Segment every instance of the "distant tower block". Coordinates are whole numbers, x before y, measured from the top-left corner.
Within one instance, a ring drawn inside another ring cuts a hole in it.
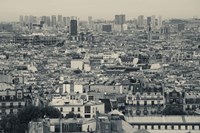
[[[148,43],[150,43],[151,45],[152,41],[152,31],[151,24],[149,24],[148,27]]]
[[[76,36],[78,31],[77,30],[78,26],[77,28],[77,20],[71,20],[70,23],[70,35],[72,36]]]

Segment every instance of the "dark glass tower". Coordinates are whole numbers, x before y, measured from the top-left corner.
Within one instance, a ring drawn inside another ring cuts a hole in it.
[[[70,23],[70,35],[75,36],[77,35],[77,20],[71,20]]]

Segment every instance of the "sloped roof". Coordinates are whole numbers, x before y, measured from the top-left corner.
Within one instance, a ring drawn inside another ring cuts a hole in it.
[[[109,114],[117,114],[123,116],[124,116],[122,113],[117,110],[114,110],[108,113]]]
[[[160,69],[161,67],[159,63],[155,64],[152,64],[150,69]]]
[[[146,130],[142,129],[140,130],[139,130],[133,133],[151,133]]]

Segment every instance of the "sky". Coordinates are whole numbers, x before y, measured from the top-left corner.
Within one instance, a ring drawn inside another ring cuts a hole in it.
[[[185,18],[200,17],[200,0],[0,0],[0,21],[15,21],[19,20],[19,15],[26,15],[43,16],[56,15],[60,14],[64,16],[76,16],[82,20],[87,20],[88,16],[92,16],[95,19],[106,19],[113,20],[115,14],[125,14],[127,19],[131,19],[136,18],[140,15],[149,16],[153,15],[160,16],[164,18]]]

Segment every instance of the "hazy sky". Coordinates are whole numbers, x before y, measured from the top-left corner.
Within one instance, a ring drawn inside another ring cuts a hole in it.
[[[126,14],[126,19],[131,19],[136,17],[142,14],[146,16],[151,15],[163,16],[165,18],[172,18],[176,17],[181,18],[191,18],[195,16],[200,17],[200,0],[0,0],[0,21],[15,21],[19,19],[19,15],[33,15],[38,16],[55,14],[56,15],[61,14],[64,16],[76,16],[83,20],[87,20],[88,16],[93,16],[93,18],[98,18],[113,19],[115,14]]]

